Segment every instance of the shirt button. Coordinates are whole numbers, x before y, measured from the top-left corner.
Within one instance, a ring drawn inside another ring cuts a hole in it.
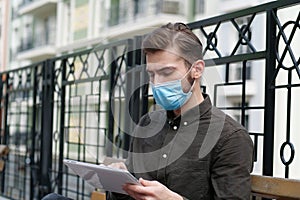
[[[163,154],[162,158],[163,156],[163,158],[167,158],[167,154]]]
[[[188,123],[185,121],[183,124],[186,126]]]
[[[179,127],[175,126],[174,125],[173,130],[177,130],[177,128]]]

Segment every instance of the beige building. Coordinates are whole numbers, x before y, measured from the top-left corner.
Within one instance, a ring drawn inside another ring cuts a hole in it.
[[[0,72],[5,70],[8,63],[9,50],[8,45],[9,21],[10,12],[9,5],[9,0],[0,0]]]

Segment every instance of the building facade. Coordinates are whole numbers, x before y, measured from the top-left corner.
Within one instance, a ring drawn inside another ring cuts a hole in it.
[[[176,21],[189,22],[235,11],[267,2],[262,0],[243,1],[235,0],[152,0],[145,1],[141,0],[10,0],[10,14],[6,12],[7,1],[2,0],[0,16],[7,16],[1,18],[1,45],[1,52],[7,52],[7,54],[1,54],[1,69],[12,69],[16,68],[57,56],[93,47],[137,35],[142,35],[163,24]],[[261,86],[264,82],[264,60],[246,63],[247,96],[243,106],[250,107],[260,106],[264,104],[264,90]],[[241,107],[242,103],[240,94],[242,88],[237,85],[220,88],[222,96],[215,102],[218,107],[232,107],[225,111],[239,121],[241,120],[241,110],[235,108]],[[230,55],[235,43],[239,38],[239,34],[231,35],[233,28],[231,24],[220,27],[222,34],[218,35],[218,40],[222,41],[221,50],[223,55]],[[263,27],[267,16],[259,16],[251,25],[252,33],[251,40],[259,50],[265,48],[263,36],[267,33]],[[245,113],[243,124],[251,132],[263,132],[263,112],[250,110]],[[213,84],[225,80],[225,71],[207,68],[204,82],[208,87],[208,92],[213,95]],[[233,82],[241,80],[243,63],[233,63],[230,67],[229,79]],[[278,155],[275,159],[275,172],[279,177],[284,170]],[[258,158],[254,168],[254,173],[262,173],[262,156],[257,154]],[[239,19],[235,22],[240,26],[246,25],[251,21],[250,17]],[[297,18],[297,10],[290,13],[280,13],[283,18]],[[295,162],[291,168],[291,176],[300,177],[295,166],[300,164]],[[235,50],[243,53],[252,52],[249,47],[242,46]],[[276,101],[278,105],[282,104],[287,105],[278,93]],[[283,138],[275,138],[276,147],[282,145]],[[293,120],[294,133],[299,132],[299,125]],[[276,125],[276,132],[280,132],[284,124]],[[278,121],[285,121],[285,117],[277,114]],[[299,93],[293,93],[293,99],[299,99]],[[208,52],[205,59],[216,56]],[[11,23],[5,22],[8,15]],[[276,113],[280,113],[280,105]],[[295,143],[295,146],[300,146],[300,143]],[[300,141],[297,137],[293,141]],[[284,75],[281,81],[285,81]],[[258,146],[259,150],[264,147]],[[219,76],[214,76],[215,72]]]
[[[8,49],[9,42],[8,44],[9,22],[10,11],[9,6],[9,1],[7,0],[1,0],[0,3],[0,71],[4,71],[6,68],[8,64],[9,48]]]
[[[11,10],[12,14],[10,32],[10,47],[12,56],[9,63],[10,68],[15,68],[50,58],[55,56],[88,48],[101,44],[140,34],[145,34],[150,30],[168,21],[182,21],[187,22],[190,16],[189,9],[192,1],[184,1],[180,0],[174,1],[165,1],[151,0],[147,1],[119,0],[36,0],[13,0],[11,3]]]

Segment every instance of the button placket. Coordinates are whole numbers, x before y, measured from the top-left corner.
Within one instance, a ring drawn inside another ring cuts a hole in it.
[[[166,178],[166,174],[165,170],[168,165],[168,162],[172,145],[168,144],[172,139],[174,135],[173,129],[174,130],[172,126],[169,126],[169,130],[166,131],[166,137],[163,143],[160,156],[158,169],[157,173],[157,177],[162,180],[165,180]]]

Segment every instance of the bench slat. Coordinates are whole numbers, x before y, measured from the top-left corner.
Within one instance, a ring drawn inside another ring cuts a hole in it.
[[[91,195],[91,196],[90,200],[106,200],[106,196],[104,192],[97,191],[93,191]]]
[[[259,196],[268,198],[293,199],[300,199],[300,182],[299,180],[280,178],[266,176],[252,175],[251,176],[251,189],[254,196]]]

